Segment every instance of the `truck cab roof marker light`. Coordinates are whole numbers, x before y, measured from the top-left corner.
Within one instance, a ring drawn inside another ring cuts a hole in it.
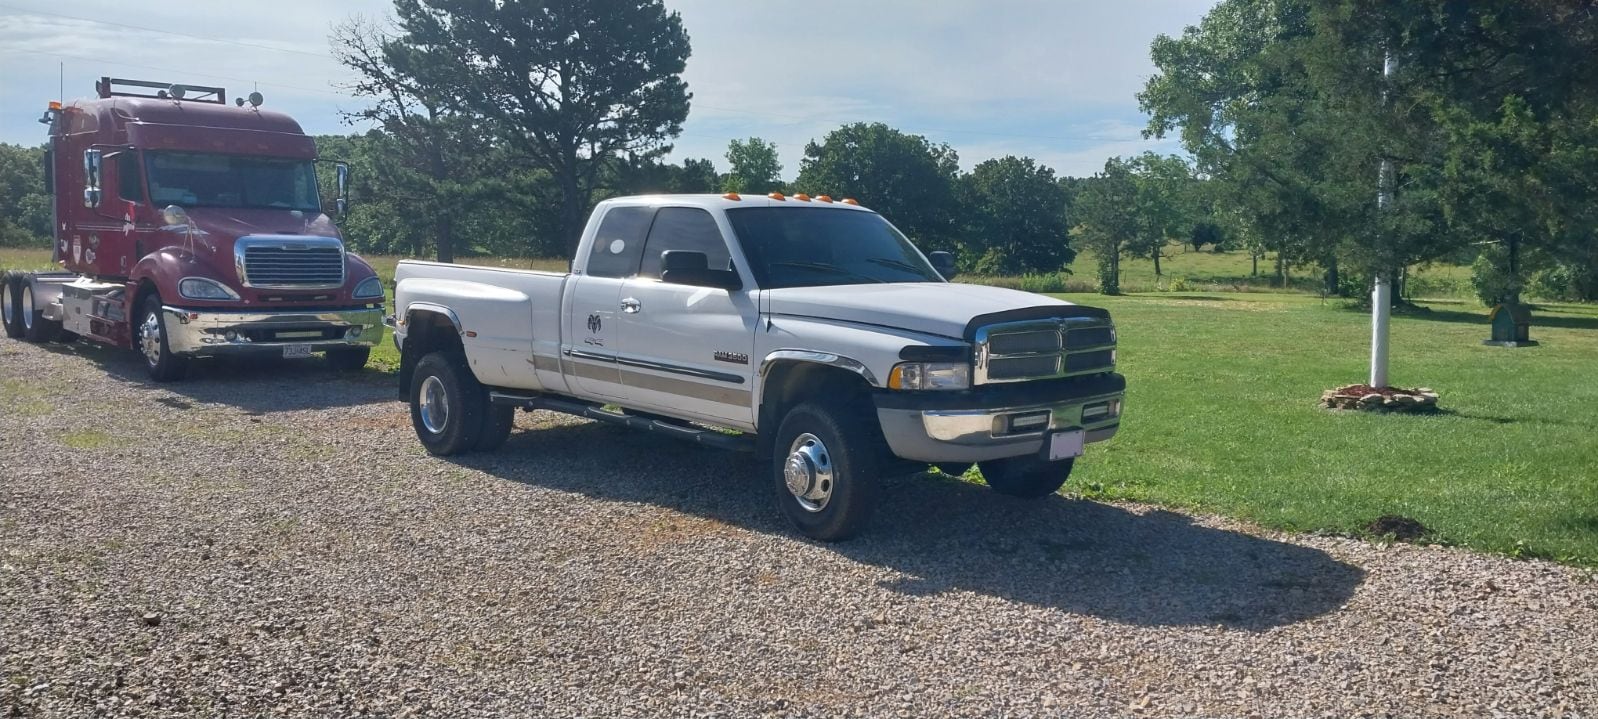
[[[786,196],[779,192],[773,192],[768,194],[768,198],[775,200],[782,201],[786,200]]]
[[[741,197],[738,193],[734,192],[729,192],[722,195],[723,198],[732,201],[741,201]]]
[[[59,111],[62,109],[62,105],[61,101],[56,100],[48,102],[48,109],[54,111]]]
[[[794,199],[804,202],[810,202],[811,198],[809,195],[802,193],[794,195]]]
[[[844,198],[841,202],[844,204],[855,206],[859,206],[859,202],[852,198]]]
[[[824,203],[832,203],[833,199],[827,195],[820,195],[815,198],[815,200]]]

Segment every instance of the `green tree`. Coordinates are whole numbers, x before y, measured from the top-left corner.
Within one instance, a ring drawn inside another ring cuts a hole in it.
[[[821,142],[808,143],[794,187],[796,191],[839,198],[852,197],[889,218],[925,250],[955,250],[957,212],[954,205],[959,156],[947,144],[932,144],[925,137],[903,133],[882,123],[854,123],[830,132]]]
[[[1077,254],[1071,247],[1066,211],[1067,195],[1058,184],[1051,169],[1038,165],[1032,158],[1007,157],[980,162],[969,174],[960,177],[961,201],[967,222],[960,244],[964,261],[976,272],[984,274],[1013,275],[1028,272],[1054,272],[1069,264]]]
[[[14,246],[49,245],[52,232],[51,223],[52,195],[44,188],[43,162],[44,152],[42,147],[29,147],[0,143],[0,245]]]
[[[1083,182],[1073,211],[1078,224],[1071,232],[1078,245],[1093,252],[1097,261],[1097,272],[1101,294],[1119,295],[1120,260],[1129,244],[1136,242],[1142,229],[1137,206],[1138,185],[1129,162],[1119,157],[1106,161],[1103,171]]]
[[[1181,157],[1146,152],[1130,161],[1136,192],[1137,237],[1127,249],[1132,253],[1150,257],[1153,261],[1156,277],[1162,276],[1161,261],[1170,242],[1188,240],[1196,221],[1192,204],[1193,180],[1191,168]]]
[[[615,157],[653,158],[670,150],[667,140],[679,134],[692,97],[681,77],[691,48],[679,14],[667,11],[661,0],[394,0],[400,33],[393,41],[407,50],[402,56],[412,76],[427,78],[427,93],[445,97],[456,111],[477,117],[513,155],[548,173],[560,192],[559,238],[574,250],[594,200],[603,167]]]
[[[781,168],[776,144],[752,136],[746,140],[731,140],[726,155],[730,168],[722,184],[722,191],[755,194],[765,194],[782,189]]]

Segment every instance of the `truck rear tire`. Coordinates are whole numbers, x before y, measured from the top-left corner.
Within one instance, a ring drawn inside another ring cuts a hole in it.
[[[464,355],[458,351],[442,351],[428,354],[419,361],[414,373],[410,390],[410,413],[417,436],[429,453],[438,456],[458,455],[476,448],[483,431],[489,408],[487,393],[471,373]]]
[[[510,435],[514,427],[516,407],[508,405],[496,405],[490,402],[486,408],[482,430],[474,449],[478,451],[493,451],[502,447]]]
[[[329,366],[336,372],[352,372],[362,370],[367,363],[371,351],[369,347],[355,347],[332,349],[326,351],[325,358]]]
[[[1001,494],[1023,498],[1035,499],[1050,496],[1057,492],[1069,478],[1074,465],[1074,459],[1052,462],[1029,456],[979,462],[979,466],[982,474],[990,488]]]
[[[24,340],[31,343],[47,343],[56,339],[60,334],[62,327],[61,323],[45,319],[42,310],[36,304],[31,279],[24,275],[19,282],[19,302],[17,310],[23,324]]]
[[[145,297],[134,332],[135,346],[144,358],[147,370],[151,379],[157,382],[181,381],[187,374],[188,358],[174,354],[170,348],[162,310],[163,303],[158,294],[153,292]]]
[[[9,338],[16,339],[23,338],[24,330],[20,312],[19,275],[7,272],[0,276],[0,315],[5,333]]]
[[[878,460],[881,450],[876,428],[850,407],[807,402],[792,408],[780,423],[773,446],[772,469],[773,487],[780,509],[799,531],[812,538],[823,541],[839,541],[855,535],[867,524],[874,509],[879,493]]]

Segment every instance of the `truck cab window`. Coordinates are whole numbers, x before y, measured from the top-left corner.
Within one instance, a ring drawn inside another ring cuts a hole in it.
[[[115,160],[118,172],[118,195],[123,200],[139,203],[143,203],[142,176],[138,154],[132,151],[123,151],[116,156]]]
[[[718,227],[711,214],[700,208],[660,208],[648,237],[639,273],[641,277],[660,278],[663,254],[668,251],[681,250],[701,252],[707,256],[709,269],[730,269],[730,253]]]
[[[637,270],[645,242],[645,237],[655,216],[655,208],[644,206],[624,206],[611,208],[602,219],[593,241],[585,272],[588,276],[619,278],[631,277]]]

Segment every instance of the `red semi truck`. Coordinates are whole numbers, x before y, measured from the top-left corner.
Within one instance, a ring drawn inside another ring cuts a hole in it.
[[[140,351],[153,380],[181,380],[193,357],[255,352],[297,357],[321,352],[336,369],[359,369],[382,336],[384,289],[371,266],[345,249],[334,222],[323,210],[318,190],[315,143],[289,115],[261,109],[259,93],[229,105],[223,88],[101,78],[94,99],[51,104],[41,122],[50,125],[44,175],[53,198],[54,262],[62,271],[6,274],[0,282],[0,311],[7,335],[33,342],[89,340]],[[337,213],[344,211],[348,167],[337,162]]]

